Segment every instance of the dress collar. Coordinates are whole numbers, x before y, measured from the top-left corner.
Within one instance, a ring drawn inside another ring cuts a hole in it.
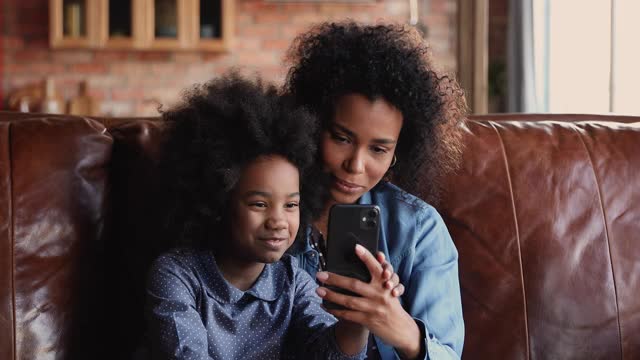
[[[228,282],[222,275],[218,267],[213,255],[208,256],[207,264],[204,264],[209,273],[206,279],[209,283],[207,287],[207,293],[216,300],[223,303],[236,303],[242,299],[245,295],[249,295],[264,301],[274,301],[282,294],[286,292],[285,286],[288,284],[286,268],[282,261],[266,264],[263,270],[251,288],[245,291],[239,290]]]

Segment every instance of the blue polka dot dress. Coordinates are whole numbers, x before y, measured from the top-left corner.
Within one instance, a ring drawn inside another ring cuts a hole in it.
[[[364,359],[366,347],[356,356],[347,356],[338,349],[333,330],[336,319],[321,308],[321,300],[315,292],[317,285],[306,272],[298,267],[297,260],[289,255],[284,255],[280,261],[267,265],[252,287],[246,291],[239,290],[225,280],[219,270],[211,252],[188,249],[176,249],[159,257],[152,266],[147,287],[147,318],[152,359],[282,359]]]

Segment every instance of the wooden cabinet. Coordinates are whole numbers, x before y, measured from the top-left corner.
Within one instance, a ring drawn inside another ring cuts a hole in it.
[[[134,49],[139,50],[190,50],[223,51],[228,49],[232,40],[233,30],[234,0],[50,0],[50,44],[52,48]]]

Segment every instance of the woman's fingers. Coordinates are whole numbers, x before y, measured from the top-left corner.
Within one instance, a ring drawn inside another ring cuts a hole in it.
[[[379,288],[375,289],[369,284],[354,278],[340,275],[329,272],[318,272],[316,275],[317,279],[326,286],[331,286],[343,289],[365,297],[374,296],[379,292]]]
[[[396,298],[402,296],[404,293],[405,289],[403,285],[402,284],[398,284],[391,292],[391,295]]]
[[[381,265],[383,270],[382,276],[382,280],[385,281],[390,280],[393,275],[395,275],[394,271],[393,270],[393,266],[389,263],[385,261],[380,263],[382,264]],[[384,255],[381,256],[384,258]],[[381,254],[383,253],[378,253]]]
[[[395,273],[392,274],[391,278],[384,282],[384,287],[387,289],[392,289],[398,286],[400,282],[398,275]]]
[[[341,294],[325,287],[319,287],[316,292],[320,297],[335,304],[340,305],[350,310],[365,312],[371,311],[371,306],[367,299],[365,298]]]
[[[378,260],[364,247],[358,244],[355,247],[355,253],[359,258],[365,265],[369,271],[372,278],[379,278],[382,274],[382,270],[383,272],[382,266]]]
[[[337,309],[325,309],[325,310],[333,315],[337,318],[349,321],[365,326],[368,324],[366,322],[368,318],[367,314],[357,311]]]
[[[382,278],[384,282],[384,288],[388,290],[392,290],[390,294],[394,297],[399,297],[403,295],[405,290],[404,286],[400,282],[398,274],[393,271],[393,266],[387,262],[381,263],[383,269],[383,273]],[[379,260],[384,259],[384,255],[380,252],[377,254],[383,256],[377,256]]]

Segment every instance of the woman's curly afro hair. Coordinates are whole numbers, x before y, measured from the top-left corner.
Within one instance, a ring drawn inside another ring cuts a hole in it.
[[[280,155],[296,166],[300,173],[301,183],[301,228],[310,221],[312,211],[321,207],[322,200],[316,190],[323,187],[314,183],[320,179],[314,166],[316,157],[316,142],[313,137],[318,121],[307,111],[294,105],[287,97],[279,95],[277,89],[271,85],[265,85],[260,79],[252,80],[243,79],[237,72],[230,72],[221,77],[201,85],[197,85],[184,92],[181,104],[163,112],[162,117],[172,129],[165,146],[161,163],[169,199],[166,236],[174,237],[174,245],[185,246],[215,248],[221,245],[217,239],[227,234],[228,201],[244,166],[262,156]]]
[[[333,119],[336,102],[344,95],[357,92],[372,101],[382,98],[400,110],[403,116],[403,125],[396,150],[397,164],[389,170],[387,177],[404,189],[431,202],[437,201],[442,175],[456,167],[461,151],[461,125],[466,115],[466,106],[462,90],[452,77],[438,74],[433,66],[428,46],[415,29],[393,24],[364,25],[353,22],[321,24],[298,36],[289,50],[287,59],[291,66],[285,86],[285,92],[292,94],[298,104],[304,105],[321,118],[325,126]]]

